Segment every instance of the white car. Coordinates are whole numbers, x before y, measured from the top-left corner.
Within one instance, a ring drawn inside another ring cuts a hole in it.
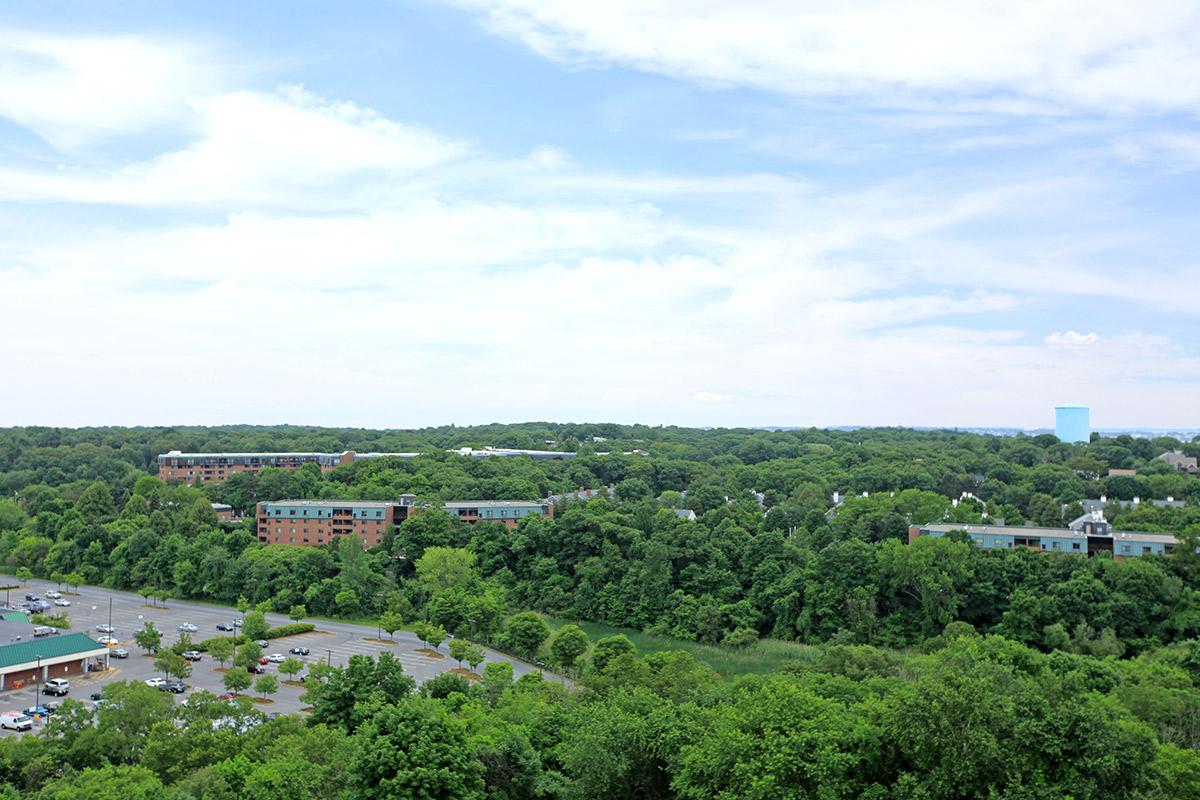
[[[184,623],[178,626],[178,630],[183,632],[194,633],[198,631],[198,627],[192,623]]]
[[[111,636],[104,636],[97,639],[98,643],[108,646],[114,646],[119,644],[119,640],[115,637]]]
[[[51,590],[44,593],[47,598],[56,599],[61,598],[61,594],[57,591]]]
[[[146,685],[152,688],[159,688],[166,685],[167,682],[164,678],[154,678],[146,679],[144,682]]]
[[[61,598],[54,599],[53,604],[60,607],[67,607],[71,606],[71,601]]]
[[[267,656],[267,661],[271,663],[283,663],[286,659],[284,655],[276,653],[271,655]]]
[[[111,634],[115,632],[115,628],[111,625],[107,624],[100,624],[95,627],[95,630],[100,633]]]

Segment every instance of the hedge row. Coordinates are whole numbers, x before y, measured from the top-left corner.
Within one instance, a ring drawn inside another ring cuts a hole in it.
[[[315,625],[311,623],[293,623],[270,628],[263,638],[269,640],[309,632],[315,629]],[[232,637],[215,637],[198,642],[194,644],[194,649],[203,652],[208,652],[209,644],[217,639],[233,639],[235,645],[241,645],[245,640],[244,636],[239,634]]]

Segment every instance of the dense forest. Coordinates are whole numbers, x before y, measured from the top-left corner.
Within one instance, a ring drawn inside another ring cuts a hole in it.
[[[762,431],[536,424],[408,431],[329,430],[292,427],[7,429],[0,436],[0,558],[9,571],[234,604],[239,599],[283,612],[302,604],[309,614],[431,625],[555,664],[577,678],[576,690],[495,673],[474,684],[454,675],[415,689],[395,664],[358,661],[313,681],[311,719],[266,721],[241,738],[210,721],[228,706],[205,706],[169,723],[170,709],[139,712],[136,686],[90,721],[81,709],[36,740],[3,743],[2,777],[11,789],[51,797],[274,797],[300,789],[320,797],[798,797],[1009,798],[1200,797],[1200,597],[1200,480],[1156,458],[1168,450],[1200,455],[1200,442],[1115,437],[1072,446],[1047,435],[1007,437],[901,429]],[[257,501],[287,498],[391,499],[413,493],[426,508],[365,552],[354,539],[327,547],[260,546],[249,521],[218,522],[211,501],[249,512]],[[1062,526],[1100,495],[1111,500],[1105,512],[1120,529],[1169,532],[1187,542],[1172,556],[1127,559],[977,548],[965,535],[906,542],[908,525],[936,521]],[[552,632],[539,615],[625,627],[736,649],[765,637],[810,644],[810,655],[770,674],[723,679],[684,653],[638,654],[621,638],[588,642],[572,624]],[[163,483],[154,476],[156,454],[169,451],[417,451],[421,457],[362,460],[323,474],[313,465],[292,473],[270,469],[197,488]],[[540,499],[561,494],[553,519],[527,518],[516,528],[459,522],[435,507],[440,499]],[[575,451],[571,460],[461,457],[445,449],[486,445]]]

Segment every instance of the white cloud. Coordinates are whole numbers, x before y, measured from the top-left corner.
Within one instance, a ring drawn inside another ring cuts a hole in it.
[[[58,200],[143,206],[229,204],[236,206],[281,205],[296,208],[334,208],[375,203],[393,194],[398,184],[430,169],[465,156],[470,151],[464,144],[443,139],[419,127],[395,122],[350,102],[329,102],[297,87],[284,87],[277,93],[241,91],[192,100],[191,106],[198,121],[195,141],[181,149],[113,171],[77,169],[53,172],[12,169],[1,171],[0,198],[12,200]]]
[[[1004,113],[1054,112],[1056,105],[1116,112],[1143,109],[1196,109],[1200,103],[1200,7],[1187,0],[1160,0],[1136,4],[1112,0],[1056,0],[998,5],[985,0],[892,2],[888,0],[854,0],[837,4],[783,0],[616,0],[591,4],[568,0],[450,0],[482,13],[490,30],[519,41],[544,56],[574,65],[614,64],[721,85],[743,85],[791,95],[863,95],[883,103],[913,103],[959,111],[972,108]]]
[[[215,89],[225,71],[213,54],[194,43],[134,36],[73,36],[0,28],[0,115],[32,130],[58,148],[74,148],[108,135],[133,133],[179,121],[188,116],[188,99]]]
[[[1096,344],[1100,338],[1098,334],[1093,331],[1083,335],[1071,329],[1064,332],[1055,332],[1045,337],[1043,341],[1049,347],[1054,349],[1087,347]]]

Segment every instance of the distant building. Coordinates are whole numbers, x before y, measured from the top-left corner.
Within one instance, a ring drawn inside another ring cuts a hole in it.
[[[456,501],[444,503],[443,509],[464,522],[472,524],[479,521],[504,523],[508,528],[515,528],[519,521],[527,516],[536,515],[549,518],[553,517],[554,503],[542,501]]]
[[[675,515],[689,521],[695,521],[697,517],[693,509],[677,509],[671,509]]]
[[[326,500],[285,500],[258,503],[256,507],[257,539],[264,544],[317,545],[326,544],[352,534],[359,536],[365,547],[374,547],[380,544],[389,526],[397,524],[408,518],[413,509],[411,498],[405,497],[393,502]]]
[[[1088,407],[1075,405],[1056,406],[1056,419],[1055,434],[1060,441],[1070,443],[1087,442],[1090,438],[1090,411]]]
[[[1134,477],[1138,474],[1136,469],[1110,469],[1108,472],[1108,477]]]
[[[214,502],[211,505],[219,520],[232,520],[234,517],[234,511],[231,505]]]
[[[1166,534],[1111,531],[1104,519],[1086,515],[1071,524],[1079,523],[1078,529],[1071,529],[940,523],[909,527],[909,543],[925,536],[942,537],[952,531],[964,531],[979,547],[987,549],[1011,549],[1019,547],[1050,553],[1069,553],[1090,556],[1100,552],[1108,552],[1118,559],[1156,554],[1169,554],[1178,543],[1175,537]]]
[[[167,482],[178,481],[196,485],[212,481],[224,481],[237,472],[256,472],[266,467],[294,471],[307,464],[317,464],[322,472],[328,472],[340,466],[363,460],[383,458],[415,458],[422,454],[415,452],[380,452],[360,453],[350,450],[339,453],[185,453],[175,450],[157,456],[159,478]],[[533,460],[569,459],[576,457],[574,452],[530,450],[489,447],[477,450],[466,447],[446,451],[466,457],[528,457]]]
[[[1166,463],[1171,467],[1177,470],[1194,474],[1198,472],[1198,461],[1196,457],[1188,456],[1180,451],[1171,451],[1161,454],[1158,458]]]
[[[481,449],[475,449],[467,447],[447,451],[467,457],[514,457],[525,456],[533,460],[562,460],[574,458],[577,453],[571,452],[488,447]]]
[[[159,478],[165,481],[180,481],[190,484],[199,484],[211,481],[222,481],[239,472],[256,472],[266,467],[294,471],[307,464],[317,464],[322,472],[328,472],[341,465],[351,463],[355,455],[352,450],[338,454],[324,453],[184,453],[176,450],[158,456]]]

